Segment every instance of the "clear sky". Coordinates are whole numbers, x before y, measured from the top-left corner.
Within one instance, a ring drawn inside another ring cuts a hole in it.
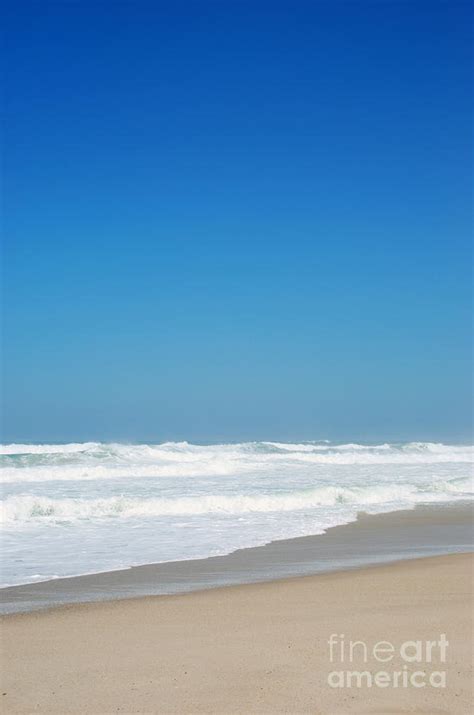
[[[320,439],[366,440],[401,439],[466,440],[470,430],[470,353],[471,11],[469,2],[310,1],[66,2],[18,3],[7,15],[4,188],[4,441]]]

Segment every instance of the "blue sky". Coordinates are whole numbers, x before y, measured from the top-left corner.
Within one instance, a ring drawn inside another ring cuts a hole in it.
[[[339,439],[469,439],[471,415],[470,346],[471,17],[469,3],[451,2],[143,2],[44,2],[11,9],[7,17],[4,223],[4,440],[61,441],[96,439],[144,440]]]

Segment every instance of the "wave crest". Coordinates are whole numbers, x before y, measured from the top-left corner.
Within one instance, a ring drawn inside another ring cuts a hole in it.
[[[0,478],[2,482],[66,481],[111,479],[131,477],[174,477],[225,476],[247,472],[265,473],[280,468],[296,468],[323,465],[361,465],[471,463],[473,458],[473,446],[417,442],[402,444],[361,445],[352,443],[338,444],[315,442],[292,443],[270,442],[255,442],[234,444],[194,445],[186,442],[136,445],[130,444],[88,442],[63,445],[2,445],[0,452]]]
[[[39,520],[64,521],[117,517],[125,518],[217,514],[230,514],[283,512],[312,509],[323,506],[352,505],[362,509],[371,505],[384,505],[403,504],[407,506],[421,502],[445,501],[447,493],[450,499],[463,498],[472,493],[472,484],[469,478],[434,483],[429,487],[420,488],[413,485],[386,485],[362,487],[341,487],[329,486],[281,494],[227,495],[211,494],[203,496],[172,498],[134,498],[122,496],[95,499],[75,498],[63,498],[55,499],[24,494],[9,497],[2,503],[1,520],[4,525],[14,522],[26,523]]]

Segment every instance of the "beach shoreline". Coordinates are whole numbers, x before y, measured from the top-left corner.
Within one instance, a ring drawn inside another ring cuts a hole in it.
[[[356,521],[330,528],[323,534],[276,541],[262,546],[238,550],[226,555],[200,559],[143,565],[121,570],[58,579],[0,589],[0,612],[4,614],[48,609],[70,604],[176,594],[214,588],[271,581],[330,572],[345,571],[416,558],[472,551],[474,540],[473,502],[454,502],[440,505],[419,505],[415,509],[374,514],[359,514]]]
[[[401,561],[386,565],[171,595],[91,603],[2,617],[2,647],[3,661],[1,689],[5,712],[84,713],[134,712],[191,713],[318,713],[325,715],[349,713],[445,713],[467,715],[472,704],[471,660],[473,554],[456,554]],[[378,672],[425,673],[425,687],[414,686],[409,679],[406,686],[391,687],[333,687],[334,673],[346,672],[347,668],[376,676]],[[400,655],[401,644],[411,641],[439,641],[444,638],[449,642],[448,659],[441,661],[439,654],[429,662],[406,662]],[[365,642],[369,650],[368,662],[361,656],[349,665],[337,659],[341,639]],[[380,641],[393,645],[396,654],[390,664],[375,661],[371,648]],[[432,686],[431,676],[444,671],[445,687]],[[329,646],[335,638],[335,660],[331,662]]]
[[[2,652],[1,699],[7,713],[187,713],[310,713],[320,715],[403,713],[467,715],[472,701],[473,553],[473,503],[453,503],[374,515],[360,514],[357,521],[327,530],[326,534],[272,542],[268,545],[207,559],[159,564],[4,589],[0,592],[11,613],[1,616]],[[438,643],[448,642],[448,658],[441,661],[441,650],[435,646],[437,657],[415,662],[401,657],[404,642]],[[374,646],[382,641],[394,648],[393,661],[381,663],[374,655]],[[357,642],[355,659],[347,661],[350,642]],[[390,684],[377,686],[381,671]],[[409,680],[424,677],[423,687]],[[446,681],[443,687],[436,686],[437,678]]]

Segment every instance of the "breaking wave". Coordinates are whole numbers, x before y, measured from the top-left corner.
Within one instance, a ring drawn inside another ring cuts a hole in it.
[[[285,494],[235,495],[210,495],[195,497],[138,499],[122,496],[97,499],[48,498],[29,495],[12,496],[4,501],[1,515],[3,523],[37,520],[72,521],[83,519],[119,517],[126,518],[188,515],[189,516],[224,513],[228,514],[284,512],[345,504],[366,507],[372,505],[389,505],[395,503],[414,504],[422,502],[445,501],[448,495],[450,499],[472,495],[472,485],[468,479],[433,484],[429,490],[407,485],[401,486],[378,486],[361,488],[327,487]]]
[[[0,447],[2,562],[3,583],[14,584],[61,576],[123,568],[134,564],[200,558],[307,534],[320,534],[330,527],[354,521],[358,512],[380,513],[415,507],[419,503],[444,503],[472,498],[472,446],[420,442],[367,445],[353,443],[335,444],[326,441],[291,443],[265,441],[234,444],[196,445],[181,441],[158,444],[82,443],[39,445],[13,444]]]
[[[274,468],[288,468],[289,464],[300,465],[376,465],[403,464],[424,465],[446,463],[470,463],[473,457],[473,446],[415,442],[404,444],[361,445],[357,444],[304,443],[288,444],[276,442],[261,442],[213,445],[193,445],[186,442],[142,445],[89,443],[63,445],[34,445],[18,444],[0,446],[0,478],[3,483],[22,481],[67,481],[126,478],[131,477],[196,477],[208,475],[225,476],[255,470],[271,472]]]

